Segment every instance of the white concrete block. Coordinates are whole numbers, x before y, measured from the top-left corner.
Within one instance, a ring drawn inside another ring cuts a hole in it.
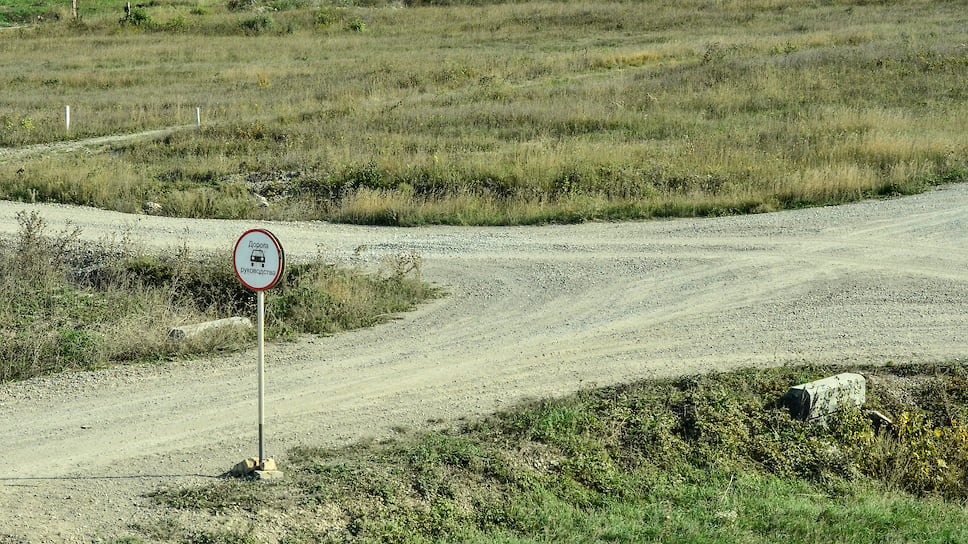
[[[862,406],[866,401],[866,380],[862,375],[851,373],[843,373],[838,375],[792,387],[781,399],[781,404],[789,409],[792,417],[809,421],[823,422],[827,416],[834,414],[840,407],[845,405]]]
[[[243,326],[249,328],[253,326],[251,322],[248,318],[240,317],[229,318],[178,327],[171,329],[168,336],[174,339],[189,338],[202,332],[216,328],[230,326]]]

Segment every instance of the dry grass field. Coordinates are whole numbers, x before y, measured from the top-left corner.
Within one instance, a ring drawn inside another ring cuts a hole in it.
[[[178,126],[189,127],[162,139],[93,150],[0,162],[0,195],[14,199],[68,202],[138,213],[147,201],[162,203],[162,214],[193,217],[320,219],[379,224],[508,224],[748,213],[916,192],[928,185],[967,178],[968,9],[964,0],[885,2],[796,2],[781,0],[742,2],[539,2],[450,5],[259,2],[199,3],[159,0],[124,17],[121,2],[93,4],[76,20],[61,11],[48,12],[43,24],[0,32],[0,146],[9,147]],[[71,129],[65,126],[65,105],[71,105]]]

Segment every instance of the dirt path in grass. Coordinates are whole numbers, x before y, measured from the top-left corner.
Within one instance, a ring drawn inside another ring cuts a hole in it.
[[[76,140],[67,140],[54,143],[37,144],[18,148],[0,148],[0,163],[35,155],[50,153],[61,153],[73,151],[80,149],[95,149],[114,144],[142,139],[160,138],[177,131],[189,129],[195,125],[184,125],[182,126],[172,127],[127,134],[113,135]]]
[[[245,228],[268,227],[281,239],[290,260],[322,252],[331,259],[375,265],[385,255],[414,251],[423,257],[425,278],[448,291],[449,295],[385,325],[361,331],[267,347],[266,450],[285,466],[286,449],[297,444],[337,445],[439,420],[450,422],[508,407],[526,398],[565,394],[581,388],[647,378],[736,368],[817,362],[875,363],[964,359],[968,353],[968,186],[960,185],[908,198],[743,217],[569,226],[489,228],[373,228],[325,224],[206,221],[130,216],[85,208],[0,202],[0,232],[16,232],[15,212],[35,209],[54,227],[72,221],[94,239],[126,229],[134,239],[159,248],[181,245],[229,250]],[[155,488],[206,482],[257,451],[255,351],[157,366],[138,366],[56,376],[0,387],[0,542],[95,542],[132,534],[129,524],[163,514],[143,496]]]

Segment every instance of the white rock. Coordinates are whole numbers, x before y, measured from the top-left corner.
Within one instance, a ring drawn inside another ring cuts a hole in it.
[[[824,422],[827,416],[834,414],[842,406],[847,405],[862,406],[866,401],[866,381],[863,376],[853,373],[843,373],[838,375],[792,387],[781,399],[781,404],[789,409],[792,417],[809,421]]]

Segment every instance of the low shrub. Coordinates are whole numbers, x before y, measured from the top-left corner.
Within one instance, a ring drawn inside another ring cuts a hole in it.
[[[8,302],[0,312],[0,383],[69,369],[92,368],[110,364],[171,357],[239,346],[252,332],[241,329],[214,332],[175,344],[167,335],[174,326],[233,316],[255,317],[255,298],[236,278],[229,254],[193,253],[183,246],[158,253],[147,253],[124,240],[82,244],[77,228],[49,234],[44,219],[35,213],[19,213],[20,231],[14,239],[0,240],[0,295]],[[382,272],[370,275],[355,269],[344,269],[316,260],[291,267],[269,299],[265,327],[269,338],[305,333],[330,333],[373,325],[436,294],[420,278],[419,257],[393,259]]]
[[[272,17],[264,15],[261,15],[243,20],[239,23],[240,27],[245,33],[256,34],[272,30],[276,25]]]
[[[259,0],[228,0],[226,6],[229,11],[243,11],[252,9],[259,5]]]
[[[156,27],[157,25],[144,8],[140,7],[134,7],[118,22],[122,26],[127,26],[147,29]]]

